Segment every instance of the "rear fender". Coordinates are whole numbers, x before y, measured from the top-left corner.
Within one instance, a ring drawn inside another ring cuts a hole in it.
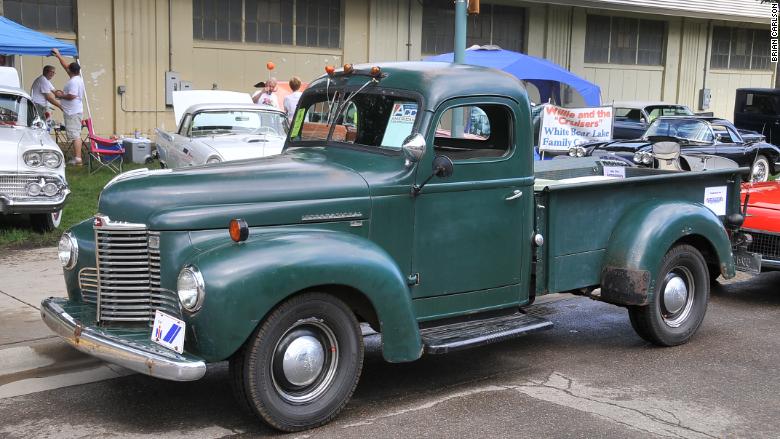
[[[223,244],[199,254],[193,262],[202,272],[206,286],[205,300],[201,310],[188,319],[196,342],[187,349],[209,361],[220,361],[231,356],[247,339],[267,314],[279,303],[298,292],[325,286],[340,285],[359,291],[368,299],[377,315],[381,330],[384,358],[391,362],[413,361],[421,356],[422,345],[406,279],[390,256],[380,247],[361,237],[341,232],[313,229],[280,228],[253,234],[247,242]]]
[[[647,201],[626,214],[617,224],[609,241],[601,276],[601,300],[620,305],[646,305],[651,301],[662,259],[667,252],[676,242],[687,240],[698,243],[706,242],[710,248],[698,248],[704,253],[714,253],[714,257],[718,260],[721,273],[726,279],[735,276],[735,267],[729,238],[719,218],[709,209],[698,203],[675,202],[659,204],[658,201]]]

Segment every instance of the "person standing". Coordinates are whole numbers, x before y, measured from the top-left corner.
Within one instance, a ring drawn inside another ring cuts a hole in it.
[[[297,76],[293,76],[288,83],[292,93],[286,96],[284,100],[284,110],[286,111],[288,122],[292,123],[294,113],[299,101],[302,94],[299,90],[301,86],[301,80]]]
[[[252,99],[255,104],[268,105],[278,109],[280,109],[278,99],[276,93],[277,86],[277,82],[275,78],[270,78],[265,84],[264,88],[260,91],[255,92],[255,93],[252,97]]]
[[[68,64],[56,48],[51,52],[59,61],[70,77],[63,90],[59,95],[64,115],[64,121],[68,138],[74,145],[74,158],[68,163],[72,165],[81,165],[83,162],[81,155],[82,155],[81,125],[83,116],[83,110],[82,99],[85,90],[83,80],[80,74],[80,65],[76,62],[72,62]]]
[[[42,74],[33,81],[31,89],[31,97],[36,109],[41,117],[45,117],[45,113],[47,112],[49,103],[62,110],[62,106],[55,97],[55,88],[50,81],[54,77],[56,72],[54,67],[50,65],[44,66]]]

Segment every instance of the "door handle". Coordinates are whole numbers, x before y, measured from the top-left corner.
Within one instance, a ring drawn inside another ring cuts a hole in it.
[[[514,190],[512,195],[511,195],[504,199],[507,201],[509,201],[514,200],[520,198],[522,195],[523,194],[521,190]]]

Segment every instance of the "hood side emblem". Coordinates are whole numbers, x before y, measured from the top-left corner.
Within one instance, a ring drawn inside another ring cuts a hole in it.
[[[317,221],[323,221],[336,220],[347,219],[360,218],[363,216],[361,212],[358,211],[354,212],[343,212],[335,213],[313,214],[303,215],[301,220],[306,222]]]

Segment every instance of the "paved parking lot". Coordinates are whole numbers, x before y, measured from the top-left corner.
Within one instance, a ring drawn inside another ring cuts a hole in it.
[[[701,438],[716,437],[780,437],[780,379],[777,375],[780,353],[780,272],[741,280],[714,288],[705,323],[690,343],[676,348],[657,348],[646,343],[633,333],[624,309],[578,297],[560,296],[538,306],[547,308],[555,325],[552,330],[503,343],[444,356],[429,356],[409,364],[387,364],[380,358],[378,335],[366,338],[368,349],[361,381],[351,402],[337,419],[327,426],[289,437],[359,438],[372,437],[663,437]],[[231,396],[225,363],[212,366],[203,380],[189,383],[174,383],[136,375],[0,399],[0,437],[20,438],[37,437],[256,437],[276,434],[250,416],[241,412]]]

